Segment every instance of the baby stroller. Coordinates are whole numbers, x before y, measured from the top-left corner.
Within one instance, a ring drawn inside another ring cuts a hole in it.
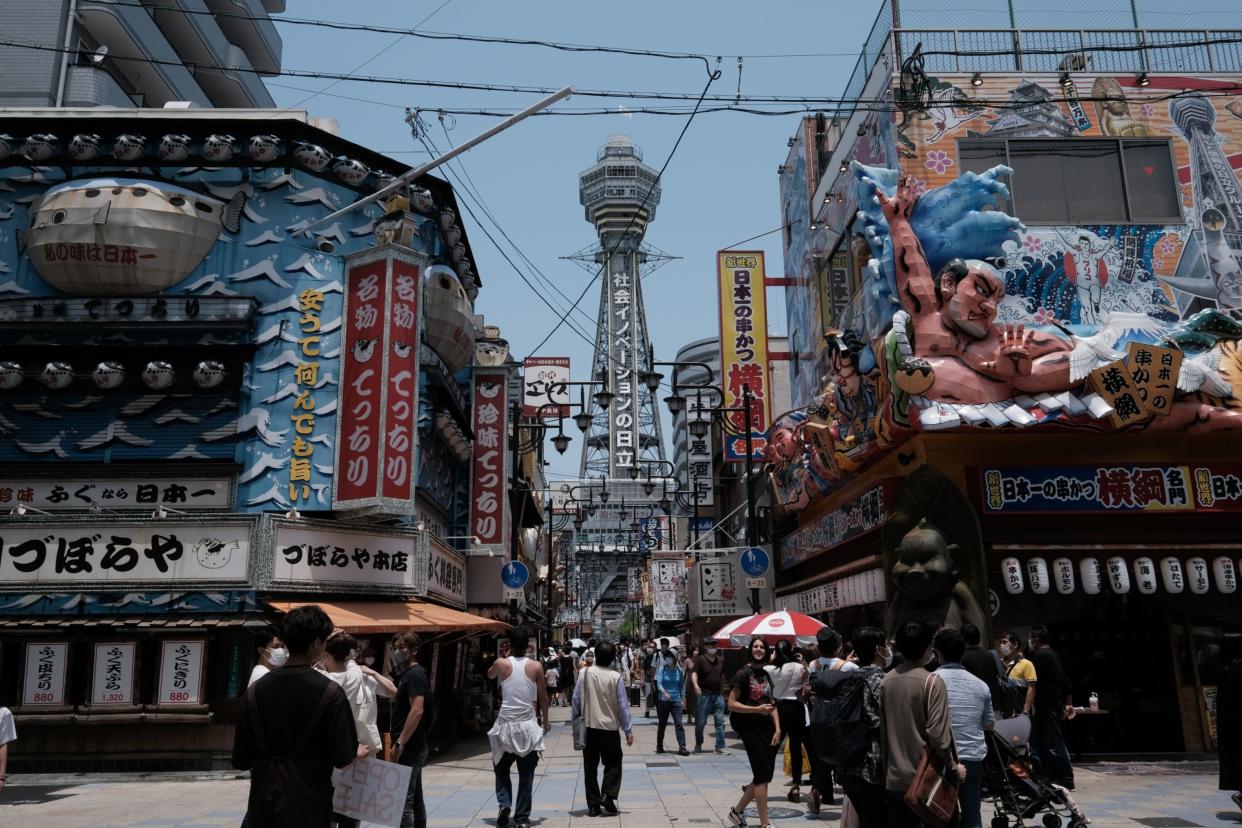
[[[990,747],[984,769],[984,784],[996,812],[990,828],[1028,828],[1039,815],[1043,828],[1087,828],[1089,821],[1076,804],[1068,790],[1039,776],[1033,766],[1028,745],[1032,727],[1030,718],[1024,715],[997,721],[993,731],[986,734]]]

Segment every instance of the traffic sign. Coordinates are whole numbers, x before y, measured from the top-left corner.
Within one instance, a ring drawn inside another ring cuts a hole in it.
[[[746,579],[746,587],[750,589],[762,589],[767,587],[767,581],[766,577],[750,577]]]
[[[760,577],[768,571],[770,563],[769,557],[765,550],[759,547],[751,547],[740,556],[740,564],[744,572],[751,577]]]
[[[519,561],[511,561],[502,568],[501,575],[501,579],[504,586],[510,589],[519,590],[523,588],[529,579],[529,569],[525,564]]]

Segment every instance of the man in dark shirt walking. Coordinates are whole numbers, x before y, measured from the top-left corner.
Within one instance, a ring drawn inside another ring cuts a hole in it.
[[[726,754],[725,741],[725,699],[722,693],[724,662],[723,656],[718,653],[717,642],[709,638],[704,640],[704,652],[695,659],[690,678],[691,685],[698,699],[695,723],[695,753],[702,753],[705,726],[709,714],[713,716],[715,731],[715,753]]]
[[[1047,627],[1035,625],[1030,632],[1031,647],[1035,650],[1030,657],[1039,680],[1036,684],[1032,725],[1032,742],[1043,773],[1054,782],[1073,791],[1074,787],[1073,769],[1061,730],[1060,720],[1074,718],[1070,683],[1064,673],[1060,660],[1050,646],[1051,640]]]
[[[967,671],[981,680],[987,685],[991,696],[993,710],[1000,711],[1004,709],[1004,701],[1001,695],[1000,684],[1000,659],[992,650],[986,650],[981,647],[981,633],[976,625],[968,623],[961,625],[960,632],[967,646],[960,663]]]
[[[418,662],[420,639],[415,633],[399,633],[392,641],[395,666],[403,670],[398,685],[398,692],[393,702],[391,719],[393,760],[412,769],[402,821],[401,828],[426,828],[427,818],[423,792],[422,773],[428,757],[427,737],[432,717],[430,680],[427,671]]]
[[[291,654],[284,666],[273,670],[251,685],[243,699],[236,728],[232,762],[235,768],[252,771],[247,820],[248,825],[278,828],[328,828],[332,819],[332,768],[344,768],[356,759],[358,744],[354,719],[348,701],[340,687],[311,666],[323,653],[325,642],[334,628],[330,619],[318,606],[297,607],[286,616],[280,636]]]

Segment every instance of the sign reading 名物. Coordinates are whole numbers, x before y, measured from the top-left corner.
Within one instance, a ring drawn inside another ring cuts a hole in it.
[[[691,506],[710,507],[714,505],[714,477],[713,473],[714,445],[714,433],[710,426],[712,417],[711,410],[716,397],[714,393],[698,394],[686,397],[686,415],[687,423],[707,421],[709,427],[703,436],[696,436],[687,429],[687,473],[690,492]]]
[[[1114,427],[1120,428],[1144,421],[1148,418],[1149,413],[1127,366],[1123,361],[1119,360],[1095,369],[1089,374],[1089,381],[1092,388],[1112,409],[1110,419]]]
[[[340,526],[324,526],[302,521],[277,520],[273,554],[273,584],[317,584],[326,585],[351,584],[384,587],[393,592],[423,592],[426,566],[420,532],[399,529],[356,529]]]
[[[1145,409],[1152,414],[1159,416],[1169,416],[1184,354],[1180,350],[1134,342],[1128,344],[1127,362],[1132,382]]]
[[[124,705],[134,704],[135,664],[136,643],[132,642],[99,642],[94,645],[94,659],[91,688],[91,706]]]
[[[7,509],[19,504],[47,511],[87,509],[99,505],[113,511],[132,510],[152,510],[155,506],[164,505],[184,510],[201,509],[230,509],[233,504],[233,484],[230,477],[171,477],[169,478],[99,478],[69,477],[25,478],[11,477],[0,479],[0,509]]]
[[[1242,464],[1194,464],[1188,465],[1025,467],[982,467],[980,473],[982,507],[988,513],[1159,511],[1242,511]]]
[[[832,549],[848,541],[879,528],[886,514],[886,502],[896,482],[892,480],[885,480],[856,498],[797,530],[780,543],[779,564],[781,568],[788,568]]]
[[[174,582],[243,583],[247,581],[251,542],[251,521],[228,524],[175,522],[153,522],[145,525],[119,524],[111,518],[107,521],[67,524],[23,522],[0,525],[0,591],[28,590],[33,583],[50,584],[85,583],[97,588],[107,584],[145,584],[166,587]]]
[[[354,762],[343,769],[333,771],[334,796],[332,812],[359,820],[366,824],[400,828],[412,767],[370,757],[365,757]]]
[[[764,254],[760,251],[718,251],[721,366],[725,397],[723,408],[738,410],[726,412],[724,419],[724,452],[726,460],[733,461],[746,459],[746,413],[743,409],[746,389],[750,393],[749,416],[751,451],[754,458],[761,458],[764,453],[771,409],[769,396]]]
[[[685,619],[687,604],[685,555],[681,552],[662,552],[653,554],[651,562],[651,579],[653,595],[653,618],[657,621],[676,621]]]
[[[417,431],[415,427],[419,373],[422,255],[409,251],[397,253],[387,248],[383,259],[371,259],[372,253],[365,253],[348,267],[342,320],[340,389],[333,504],[336,510],[367,509],[389,514],[415,514]]]
[[[569,357],[527,357],[523,364],[523,416],[546,418],[570,415],[569,397],[570,363]]]
[[[505,491],[507,474],[506,429],[506,378],[503,370],[478,368],[475,372],[472,421],[475,438],[473,446],[471,500],[471,534],[478,539],[478,545],[486,549],[503,552],[508,538],[508,511]]]
[[[68,643],[64,642],[32,642],[26,644],[26,654],[22,701],[22,705],[39,705],[56,706],[65,704],[64,695]]]
[[[187,704],[201,704],[201,696],[203,660],[206,642],[202,640],[171,640],[162,642],[160,672],[157,703],[170,705]]]
[[[429,561],[426,588],[426,595],[436,597],[454,606],[461,608],[466,607],[466,586],[465,582],[466,564],[465,557],[455,550],[438,541],[432,541],[429,546]]]

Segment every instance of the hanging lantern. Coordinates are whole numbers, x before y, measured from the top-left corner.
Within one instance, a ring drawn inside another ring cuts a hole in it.
[[[1171,594],[1181,594],[1185,587],[1185,578],[1183,568],[1180,560],[1172,556],[1161,559],[1161,573],[1162,581],[1165,591]]]
[[[370,174],[370,169],[360,161],[343,156],[336,158],[331,170],[349,186],[359,186]]]
[[[1002,576],[1004,580],[1006,588],[1009,594],[1014,595],[1020,594],[1024,588],[1024,581],[1021,563],[1016,558],[1010,557],[1002,561]]]
[[[1187,562],[1187,577],[1191,593],[1198,595],[1206,594],[1209,590],[1209,572],[1206,560],[1200,557],[1192,557]]]
[[[283,150],[283,143],[278,136],[271,134],[251,136],[248,145],[248,153],[252,161],[260,163],[268,163],[276,160]]]
[[[58,361],[52,361],[45,366],[40,375],[40,381],[50,389],[62,389],[71,384],[74,378],[74,369],[69,363]]]
[[[196,365],[192,373],[193,378],[197,386],[204,389],[214,388],[221,384],[227,373],[225,365],[217,360],[203,360]]]
[[[157,146],[157,153],[161,160],[168,162],[183,162],[189,157],[191,150],[191,137],[184,134],[169,134],[162,137]]]
[[[1033,557],[1027,561],[1027,575],[1033,592],[1040,595],[1047,594],[1050,588],[1048,569],[1046,560],[1041,557]]]
[[[145,136],[132,133],[121,134],[116,138],[113,147],[113,156],[119,161],[134,161],[140,158],[145,154],[146,144]]]
[[[1138,593],[1145,595],[1150,595],[1155,593],[1157,589],[1157,576],[1154,561],[1148,557],[1140,557],[1133,562],[1134,577]]]
[[[1230,557],[1220,556],[1213,560],[1213,571],[1217,588],[1222,594],[1232,594],[1236,591],[1237,583],[1234,563]]]
[[[1099,561],[1093,557],[1085,557],[1079,563],[1079,573],[1084,591],[1087,595],[1098,595],[1101,591],[1102,579]]]
[[[1063,595],[1068,595],[1073,593],[1075,586],[1074,566],[1070,558],[1061,557],[1054,560],[1053,565],[1054,580],[1058,592]]]
[[[202,154],[204,161],[211,163],[224,163],[232,160],[237,151],[236,139],[232,135],[222,134],[214,134],[207,137],[203,143]]]
[[[46,161],[58,153],[60,146],[58,137],[50,133],[40,133],[29,135],[22,147],[22,155],[28,160],[36,163]]]
[[[142,373],[142,379],[145,385],[154,390],[165,390],[175,382],[175,371],[169,362],[156,360],[147,363]]]
[[[321,172],[331,163],[332,157],[323,147],[299,141],[293,153],[295,159],[302,165],[315,172]]]
[[[0,161],[12,154],[17,145],[13,136],[3,132],[0,136]]]
[[[24,378],[24,373],[22,367],[19,363],[11,361],[4,361],[0,363],[0,390],[11,390],[19,386]]]
[[[1114,556],[1105,561],[1110,585],[1115,594],[1128,594],[1131,585],[1128,567],[1125,559],[1119,556]]]
[[[102,136],[95,134],[76,134],[70,141],[67,148],[68,153],[75,161],[89,161],[99,156],[102,151]]]
[[[112,390],[118,387],[123,383],[125,376],[125,370],[123,365],[114,361],[103,361],[96,366],[92,373],[92,379],[95,385],[102,390]]]

